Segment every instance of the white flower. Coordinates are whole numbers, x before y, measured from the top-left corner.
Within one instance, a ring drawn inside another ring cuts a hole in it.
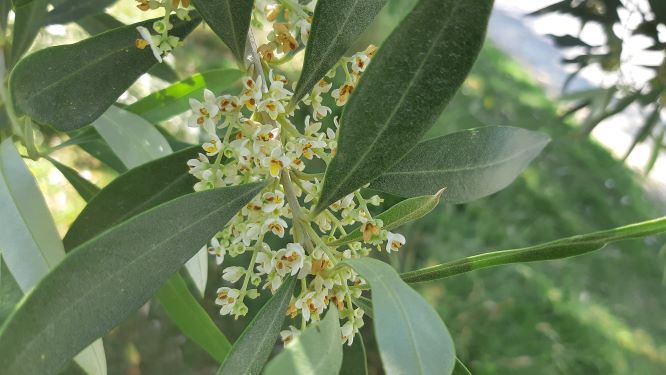
[[[405,237],[401,234],[389,232],[387,234],[387,239],[386,250],[389,254],[392,250],[397,252],[400,248],[402,246],[406,243],[406,241]]]
[[[220,312],[221,315],[229,315],[233,311],[235,306],[238,301],[238,298],[240,294],[239,290],[226,287],[222,287],[217,290],[217,298],[215,301],[216,304],[222,306]]]
[[[301,313],[305,322],[310,321],[312,314],[321,314],[325,308],[325,294],[321,293],[311,292],[307,292],[303,297],[296,300],[295,305],[296,308],[301,310]]]
[[[265,283],[264,288],[268,288],[273,293],[278,290],[282,283],[282,278],[277,272],[273,272],[268,275],[266,285]]]
[[[261,274],[269,274],[273,269],[273,253],[269,251],[270,252],[262,252],[257,253],[256,261],[257,267],[256,265],[256,270]]]
[[[147,42],[156,60],[160,63],[164,62],[163,61],[160,50],[158,46],[159,40],[155,40],[153,35],[151,35],[149,30],[141,25],[136,28],[139,33],[144,41]],[[137,46],[141,48],[140,45]]]
[[[241,101],[249,110],[254,111],[258,102],[262,99],[262,77],[258,76],[256,81],[250,77],[245,77],[244,82],[243,80],[244,89],[240,98]]]
[[[356,73],[360,73],[364,72],[366,68],[370,61],[370,57],[368,57],[365,53],[361,52],[360,53],[356,53],[352,58],[352,62],[351,67],[353,72]]]
[[[347,102],[351,94],[355,87],[355,83],[350,81],[344,83],[341,87],[332,91],[331,96],[335,99],[338,106],[344,106]]]
[[[234,267],[228,267],[223,270],[223,274],[222,278],[227,281],[234,283],[238,281],[245,273],[246,270],[242,267],[232,266]]]
[[[208,156],[214,156],[218,154],[221,150],[222,148],[222,141],[215,134],[209,142],[204,143],[202,147]]]
[[[281,170],[291,164],[291,160],[283,154],[281,149],[276,148],[271,151],[270,157],[266,157],[262,159],[262,166],[269,168],[269,172],[272,177],[279,177]]]
[[[259,111],[265,111],[269,116],[272,120],[276,120],[280,114],[285,112],[285,108],[282,102],[278,99],[271,97],[266,99],[259,102],[257,109]]]
[[[284,205],[284,192],[277,190],[273,192],[267,192],[262,195],[262,200],[263,204],[262,207],[262,211],[268,213],[281,209]]]
[[[220,265],[223,261],[226,253],[225,247],[221,244],[217,238],[218,237],[213,237],[211,240],[210,246],[208,248],[208,252],[216,257],[216,264]]]
[[[285,276],[287,274],[296,275],[303,266],[305,255],[303,247],[298,243],[288,243],[285,249],[278,250],[273,259],[273,267],[281,276]]]
[[[264,221],[264,223],[261,228],[261,232],[265,233],[270,231],[278,237],[283,238],[285,232],[285,228],[287,228],[287,222],[280,217],[270,217]]]
[[[355,335],[353,323],[349,320],[341,327],[341,335],[342,341],[347,343],[348,346],[351,346],[353,342],[354,336]]]
[[[284,345],[288,344],[295,338],[300,334],[300,331],[294,327],[295,326],[290,325],[288,330],[284,330],[280,332],[280,338]]]
[[[200,127],[210,134],[215,135],[215,123],[213,119],[217,114],[219,110],[215,102],[215,96],[210,90],[204,90],[204,104],[195,99],[190,97],[189,101],[193,116],[189,119],[188,126],[191,127]]]

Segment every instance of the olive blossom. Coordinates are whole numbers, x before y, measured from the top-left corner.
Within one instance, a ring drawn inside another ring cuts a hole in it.
[[[301,318],[301,329],[313,321],[319,321],[329,305],[338,310],[341,321],[341,341],[351,344],[359,328],[363,326],[364,311],[354,305],[353,299],[360,296],[365,281],[349,268],[337,266],[344,260],[367,256],[371,250],[393,252],[405,243],[405,237],[383,229],[383,221],[373,217],[368,207],[382,204],[378,195],[366,199],[359,190],[345,196],[317,215],[312,212],[322,189],[322,176],[309,168],[306,162],[320,160],[327,165],[336,153],[339,118],[329,118],[332,110],[322,103],[328,100],[335,101],[338,106],[344,106],[370,61],[376,47],[370,46],[366,50],[344,58],[309,93],[295,103],[288,81],[275,67],[279,64],[273,63],[265,75],[247,76],[242,79],[242,88],[237,95],[227,93],[222,96],[205,89],[203,101],[198,98],[190,98],[192,112],[189,125],[200,129],[207,140],[202,146],[204,152],[188,162],[189,172],[199,180],[194,187],[197,191],[263,180],[269,185],[238,213],[210,242],[209,251],[220,265],[226,257],[236,257],[247,253],[251,259],[246,266],[230,266],[223,269],[223,280],[240,288],[220,287],[216,301],[222,315],[244,316],[247,311],[244,298],[255,298],[263,290],[275,293],[289,276],[297,278],[302,285],[289,304],[287,312],[292,319]],[[274,22],[283,9],[280,2],[257,2],[256,7],[264,10],[263,19],[274,23],[267,43],[258,48],[263,60],[270,63],[278,55],[285,55],[298,48],[299,42],[307,42],[313,3],[299,8],[303,13],[289,12],[288,22]],[[326,241],[344,236],[355,225],[361,228],[363,239],[340,246],[329,246]],[[298,331],[293,325],[280,335],[286,344],[297,335]],[[265,239],[272,238],[285,238],[288,242],[283,248],[272,248]],[[340,70],[345,75],[345,83],[332,91],[332,81]],[[301,124],[295,123],[295,108],[306,109],[308,113]]]

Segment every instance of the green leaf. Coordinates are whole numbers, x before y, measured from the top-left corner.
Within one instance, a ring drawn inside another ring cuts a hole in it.
[[[342,115],[337,153],[327,168],[321,196],[315,211],[319,212],[334,202],[373,180],[395,164],[413,148],[435,121],[464,80],[472,66],[484,40],[486,28],[493,1],[489,0],[463,1],[453,0],[421,0],[383,44],[370,64],[348,102]]]
[[[196,156],[197,146],[189,148],[135,168],[118,177],[109,184],[85,206],[83,210],[72,224],[63,241],[67,249],[72,249],[100,234],[104,231],[158,205],[192,192],[196,179],[188,173],[187,161]],[[205,239],[199,246],[205,243],[210,239]]]
[[[649,135],[650,135],[660,119],[661,106],[659,104],[655,104],[653,111],[646,117],[643,125],[635,136],[623,159],[626,160],[638,144],[646,140]]]
[[[73,44],[47,48],[34,53],[22,60],[13,71],[10,78],[10,87],[16,109],[31,117],[38,122],[49,125],[66,132],[89,124],[103,114],[136,79],[157,63],[150,49],[137,49],[134,43],[139,36],[136,26],[150,26],[156,20],[149,20],[109,31]],[[169,33],[184,38],[199,22],[198,18],[185,22],[173,18],[174,29]]]
[[[77,0],[51,0],[50,2],[54,8],[46,14],[45,25],[58,24],[64,24],[78,20],[86,16],[104,12],[105,8],[112,5],[117,0],[89,0],[85,1]]]
[[[189,78],[174,84],[162,90],[153,93],[145,97],[124,109],[137,114],[150,122],[155,123],[166,120],[189,109],[189,97],[202,98],[204,89],[207,88],[217,94],[228,88],[239,80],[244,73],[236,69],[225,69],[212,70],[196,74]]]
[[[455,364],[455,351],[449,332],[437,313],[419,294],[402,281],[397,273],[387,264],[375,259],[363,258],[345,261],[370,284],[372,291],[373,319],[374,329],[384,369],[387,374],[451,374]]]
[[[456,357],[456,362],[452,375],[472,375],[469,369],[457,358]]]
[[[111,106],[106,112],[93,122],[93,126],[127,168],[131,169],[145,163],[167,155],[171,153],[171,147],[159,131],[151,124],[141,117],[137,115],[115,106]]]
[[[48,0],[27,0],[25,1],[14,1],[14,7],[15,19],[14,23],[11,52],[10,66],[13,66],[31,46],[41,27],[43,26],[47,11]]]
[[[0,226],[0,247],[4,261],[23,293],[30,291],[50,270],[58,265],[65,257],[65,252],[51,215],[33,177],[12,143],[10,138],[0,144],[0,212],[3,222]],[[76,362],[90,374],[106,374],[106,363],[102,341],[98,340],[76,356]],[[66,360],[76,355],[78,351],[71,354]],[[90,342],[101,336],[91,337]]]
[[[77,139],[84,138],[86,142],[78,143],[79,147],[92,156],[96,158],[114,170],[120,173],[127,171],[127,169],[121,160],[114,153],[104,139],[102,138],[94,127],[87,127],[73,137]]]
[[[416,220],[426,215],[436,207],[440,200],[443,190],[442,190],[433,195],[423,196],[411,198],[402,201],[374,217],[383,221],[383,228],[387,230],[391,230],[409,222]],[[359,226],[351,232],[335,241],[329,244],[335,246],[355,241],[362,240],[362,233]]]
[[[0,248],[3,252],[3,257],[14,277],[24,293],[30,290],[49,270],[57,265],[65,257],[65,251],[48,208],[35,180],[15,148],[11,140],[7,139],[0,144],[0,177],[0,216],[3,222],[0,226]]]
[[[77,22],[87,33],[93,36],[109,30],[119,28],[126,25],[107,13],[100,13],[79,19]],[[148,73],[167,82],[172,82],[179,79],[178,73],[174,71],[172,67],[166,63],[157,64],[148,70]]]
[[[218,328],[205,310],[193,296],[188,289],[184,279],[178,273],[168,280],[166,284],[161,288],[157,295],[160,303],[164,308],[167,314],[170,318],[186,336],[199,345],[211,355],[215,359],[219,362],[223,361],[231,348],[231,344]]]
[[[253,7],[253,0],[192,0],[193,4],[210,27],[230,49],[238,62],[243,62],[246,43]]]
[[[368,373],[366,354],[365,346],[361,334],[359,332],[353,342],[352,346],[343,345],[343,361],[340,374],[349,375],[367,375]]]
[[[313,323],[294,339],[274,358],[266,365],[265,375],[281,375],[285,374],[296,375],[308,375],[312,374],[323,375],[338,375],[342,362],[342,346],[338,310],[331,305],[327,310],[326,316],[318,323]]]
[[[260,374],[275,346],[275,341],[279,335],[286,313],[297,280],[293,277],[286,281],[261,309],[234,344],[229,355],[218,371],[216,375]]]
[[[315,9],[310,34],[306,48],[302,71],[293,96],[294,100],[300,100],[311,91],[314,86],[338,61],[358,37],[370,24],[386,3],[386,0],[319,0]]]
[[[55,166],[71,184],[83,199],[87,202],[91,200],[101,189],[82,176],[76,171],[70,167],[63,164],[48,156],[44,157]]]
[[[370,188],[405,197],[433,194],[443,187],[447,188],[441,199],[449,203],[463,203],[490,195],[508,186],[542,150],[551,141],[547,135],[518,128],[494,126],[461,131],[421,142],[399,162],[370,184]]]
[[[170,201],[138,215],[106,231],[75,249],[51,272],[38,285],[24,300],[0,331],[0,366],[5,374],[13,375],[53,373],[59,370],[69,358],[98,337],[106,333],[142,305],[213,235],[263,188],[264,184],[256,183],[190,194]]]
[[[411,283],[423,282],[441,279],[479,269],[507,264],[539,261],[560,259],[580,255],[604,248],[607,244],[618,241],[641,238],[666,232],[666,216],[656,219],[632,224],[608,230],[564,238],[546,243],[523,248],[497,251],[485,253],[464,258],[454,261],[401,274],[401,278],[406,282]]]
[[[3,296],[0,299],[0,325],[3,324],[13,311],[15,307],[23,296],[22,292],[16,281],[12,276],[4,261],[0,255],[0,296]]]
[[[137,115],[112,105],[104,114],[92,124],[113,151],[122,161],[125,166],[130,169],[163,156],[171,154],[172,150],[166,139],[156,128],[141,117]],[[208,266],[208,255],[206,249],[202,249],[185,265],[201,296],[203,296],[207,280]]]

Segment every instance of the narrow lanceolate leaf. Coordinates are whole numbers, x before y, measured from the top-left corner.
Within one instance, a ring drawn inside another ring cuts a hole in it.
[[[657,219],[628,225],[608,230],[559,239],[554,241],[524,248],[497,251],[485,253],[464,258],[454,261],[401,274],[401,278],[406,282],[412,283],[436,280],[484,268],[507,264],[551,260],[560,259],[580,255],[604,248],[607,244],[618,241],[641,238],[666,232],[666,216]]]
[[[196,146],[188,149],[140,166],[118,177],[100,192],[84,209],[71,226],[64,240],[67,249],[71,249],[130,218],[153,207],[191,192],[196,181],[187,171],[186,161],[196,156]],[[175,276],[158,292],[158,298],[168,315],[184,334],[221,362],[228,350],[224,351],[224,343],[228,341],[215,325],[207,323],[210,319],[187,288],[183,288]],[[204,292],[207,276],[207,252],[204,248],[185,264],[200,294]]]
[[[192,192],[196,179],[188,173],[187,161],[197,156],[197,147],[191,147],[133,169],[115,179],[90,201],[72,224],[63,241],[67,249],[72,249],[100,234],[104,231],[138,214],[156,206]],[[199,246],[210,239],[205,239]]]
[[[46,155],[46,159],[54,165],[70,183],[84,200],[87,202],[91,200],[101,189],[82,176],[76,171],[70,167],[65,165]]]
[[[192,0],[193,4],[210,27],[222,40],[229,48],[239,62],[243,62],[245,48],[253,7],[253,0]]]
[[[104,139],[100,135],[93,126],[81,129],[70,141],[72,141],[89,154],[102,162],[112,169],[120,173],[127,171],[127,168],[111,149]]]
[[[343,345],[343,362],[340,370],[340,374],[349,375],[368,375],[366,352],[363,339],[359,332],[354,339],[352,346]]]
[[[390,168],[412,149],[431,126],[464,80],[477,56],[483,42],[488,19],[493,0],[460,1],[456,0],[421,0],[383,44],[368,67],[346,106],[341,119],[340,135],[337,152],[327,169],[322,192],[316,211],[320,211],[337,200],[377,178],[382,172]]]
[[[302,71],[293,98],[299,100],[309,93],[317,82],[332,68],[364,30],[368,27],[375,17],[386,3],[386,0],[319,0],[316,5],[309,38],[306,48]]]
[[[112,5],[117,0],[89,0],[85,1],[75,0],[51,0],[50,2],[53,6],[52,10],[47,13],[45,20],[45,24],[64,24],[75,21],[84,17],[104,12],[105,8]]]
[[[391,230],[409,222],[416,220],[424,216],[434,209],[439,202],[444,189],[442,189],[434,195],[423,196],[411,198],[401,201],[385,211],[375,216],[375,219],[379,219],[383,221],[383,228],[387,230]],[[359,227],[346,235],[335,241],[331,242],[331,245],[338,245],[361,240],[363,235]]]
[[[370,284],[372,292],[373,318],[374,329],[384,369],[387,374],[451,374],[455,364],[455,353],[453,343],[447,328],[433,308],[415,291],[403,282],[395,271],[387,264],[371,258],[365,258],[345,261]]]
[[[57,372],[71,357],[96,338],[106,333],[142,305],[213,235],[263,188],[264,184],[256,183],[190,194],[153,208],[106,231],[72,251],[53,271],[48,274],[24,300],[0,331],[0,368],[8,375],[25,375]]]
[[[231,344],[215,324],[208,314],[204,309],[189,291],[184,279],[177,273],[161,288],[157,295],[160,303],[169,317],[179,328],[186,336],[199,345],[210,354],[213,358],[219,362],[223,361],[231,348]]]
[[[202,100],[204,88],[207,88],[217,94],[228,88],[240,79],[243,74],[241,70],[224,68],[226,69],[217,69],[195,74],[189,78],[174,84],[162,90],[153,93],[145,97],[124,109],[137,114],[149,121],[155,123],[166,120],[189,109],[189,98],[192,97]]]
[[[162,134],[151,124],[141,117],[137,115],[115,106],[111,106],[106,112],[93,122],[93,126],[110,147],[113,152],[117,155],[127,168],[131,169],[145,163],[170,154],[172,151],[170,146]]]
[[[16,63],[27,50],[29,49],[43,24],[47,13],[48,0],[16,0],[14,4],[15,19],[13,31],[10,66]]]
[[[338,311],[332,304],[327,310],[326,316],[318,323],[313,323],[285,347],[283,351],[270,361],[266,367],[265,375],[281,375],[285,374],[296,375],[308,375],[312,374],[323,375],[338,375],[342,364],[342,344]]]
[[[16,150],[11,140],[7,139],[0,144],[0,216],[3,220],[0,226],[0,248],[4,261],[23,293],[28,292],[53,268],[61,262],[66,254],[50,213],[33,177]],[[98,340],[82,351],[84,345],[64,360],[68,360],[81,351],[75,358],[78,364],[89,374],[106,374],[106,362],[102,340]],[[91,337],[91,342],[102,335]]]
[[[456,359],[456,364],[453,371],[452,375],[472,375],[469,369],[457,358]]]
[[[410,197],[434,193],[442,188],[447,188],[441,199],[449,203],[463,203],[490,195],[508,186],[544,148],[551,140],[545,134],[512,127],[493,126],[461,131],[421,142],[399,162],[370,184],[370,188],[405,197]]]
[[[0,248],[3,253],[3,257],[14,277],[24,293],[30,290],[35,284],[64,258],[65,254],[63,246],[50,213],[35,180],[15,148],[11,140],[7,139],[0,144],[0,212],[2,223],[0,227]]]
[[[99,117],[137,78],[158,62],[148,47],[142,50],[135,47],[135,42],[139,35],[135,27],[142,26],[150,27],[155,20],[149,20],[143,22],[112,30],[70,45],[50,47],[32,54],[21,61],[12,72],[10,79],[10,89],[17,110],[31,117],[38,122],[52,126],[59,130],[66,131],[76,129],[89,124]],[[186,36],[199,23],[199,19],[193,17],[192,21],[171,20],[175,25],[170,34],[181,37]]]
[[[218,371],[216,375],[259,375],[274,348],[285,318],[285,314],[294,290],[296,279],[292,277],[284,283],[262,308],[234,344],[228,356]]]

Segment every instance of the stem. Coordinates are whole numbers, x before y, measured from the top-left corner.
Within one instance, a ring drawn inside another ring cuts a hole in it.
[[[645,237],[666,232],[666,216],[657,219],[651,220],[603,231],[569,237],[542,244],[523,248],[491,252],[468,257],[454,261],[401,274],[401,278],[408,283],[415,283],[436,280],[484,268],[507,264],[560,259],[580,255],[600,249],[612,242]]]

